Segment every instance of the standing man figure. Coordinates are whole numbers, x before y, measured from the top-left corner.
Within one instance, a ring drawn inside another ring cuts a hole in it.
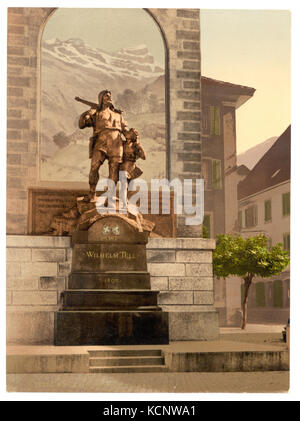
[[[109,171],[109,178],[118,183],[119,169],[120,163],[122,163],[123,151],[123,143],[128,139],[137,139],[138,133],[135,129],[128,129],[128,125],[124,119],[120,110],[115,109],[112,100],[110,91],[104,90],[99,93],[98,98],[98,105],[83,113],[79,119],[79,128],[83,129],[86,127],[93,127],[93,135],[90,141],[90,146],[89,150],[91,161],[91,167],[89,175],[89,180],[90,190],[89,197],[91,201],[96,201],[96,188],[99,178],[99,169],[106,159],[108,159]],[[122,134],[126,137],[123,141]]]

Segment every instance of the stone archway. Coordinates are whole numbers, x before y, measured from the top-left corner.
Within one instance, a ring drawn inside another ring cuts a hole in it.
[[[8,107],[8,154],[7,163],[8,177],[7,190],[8,194],[7,207],[7,233],[24,234],[28,232],[28,188],[40,186],[39,173],[39,140],[40,98],[39,86],[40,80],[40,46],[43,29],[47,21],[56,10],[52,8],[8,8],[8,93],[7,97]],[[166,68],[168,73],[167,94],[166,101],[169,118],[169,145],[168,174],[169,178],[201,178],[201,151],[200,50],[200,19],[199,10],[187,9],[147,9],[159,26],[168,48]],[[196,237],[201,235],[201,226],[185,226],[183,219],[178,218],[178,236]]]

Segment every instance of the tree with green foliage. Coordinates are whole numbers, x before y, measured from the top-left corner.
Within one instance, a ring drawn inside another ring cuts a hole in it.
[[[255,276],[259,276],[263,278],[267,278],[282,272],[289,263],[289,256],[288,252],[283,250],[282,245],[279,243],[275,246],[269,249],[266,236],[262,235],[246,238],[240,236],[226,235],[218,235],[216,248],[213,254],[213,267],[215,276],[225,278],[232,275],[241,277],[244,281],[244,296],[242,310],[243,312],[242,329],[245,329],[247,321],[247,306],[249,289],[251,285],[252,281]]]

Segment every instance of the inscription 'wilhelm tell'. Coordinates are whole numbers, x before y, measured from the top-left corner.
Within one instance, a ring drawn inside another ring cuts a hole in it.
[[[86,251],[85,254],[86,256],[91,259],[120,259],[131,260],[136,258],[136,257],[134,253],[130,253],[124,250],[116,252],[104,252]]]

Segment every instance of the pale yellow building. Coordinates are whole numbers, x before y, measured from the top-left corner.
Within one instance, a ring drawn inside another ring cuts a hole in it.
[[[290,250],[290,137],[291,129],[290,125],[260,160],[238,185],[239,212],[238,216],[239,232],[244,236],[251,236],[263,234],[268,238],[270,248],[278,243],[282,244],[285,250]],[[254,322],[274,322],[285,323],[289,316],[290,271],[288,266],[281,274],[268,279],[254,278],[254,285],[250,288],[248,320]],[[241,295],[244,292],[241,287]]]

